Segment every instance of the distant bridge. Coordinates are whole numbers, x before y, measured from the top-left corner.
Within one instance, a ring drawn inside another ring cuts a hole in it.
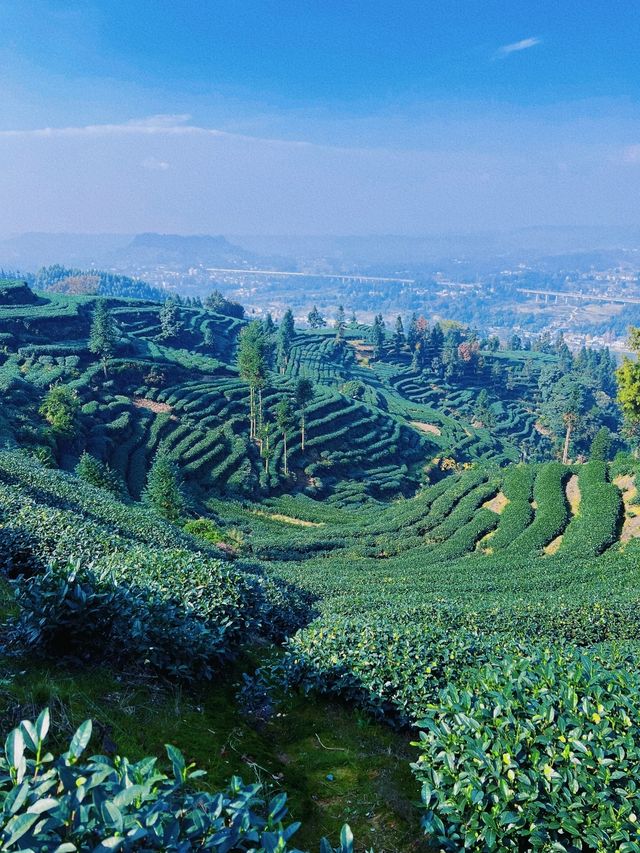
[[[207,272],[251,276],[267,276],[316,278],[321,279],[334,280],[338,280],[342,282],[352,281],[360,283],[388,283],[415,284],[415,280],[406,278],[335,274],[318,274],[295,271],[265,270],[250,269],[206,268]]]
[[[591,302],[597,301],[599,302],[621,304],[640,304],[640,297],[627,297],[611,295],[603,295],[585,294],[580,292],[556,291],[540,289],[522,288],[518,288],[517,292],[529,295],[535,295],[537,303],[543,298],[546,305],[552,297],[555,304],[561,300],[567,303],[571,300],[579,300]]]

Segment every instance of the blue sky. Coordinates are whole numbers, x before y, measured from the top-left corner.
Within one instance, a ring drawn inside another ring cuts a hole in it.
[[[101,0],[4,0],[0,5],[0,197],[0,233],[41,230],[297,233],[412,233],[553,224],[640,224],[636,201],[640,187],[640,11],[633,1],[525,2],[333,0],[232,0]]]

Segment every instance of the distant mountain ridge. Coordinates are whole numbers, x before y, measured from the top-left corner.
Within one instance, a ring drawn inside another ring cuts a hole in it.
[[[257,255],[229,242],[224,236],[161,234],[151,232],[136,235],[125,248],[117,250],[114,254],[118,266],[140,266],[163,265],[178,268],[183,268],[191,266],[223,265],[235,267],[246,267],[260,259]]]

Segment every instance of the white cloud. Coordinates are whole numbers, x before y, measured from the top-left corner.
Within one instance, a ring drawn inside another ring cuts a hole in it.
[[[529,49],[538,45],[541,44],[541,39],[534,37],[528,37],[530,38],[523,39],[519,41],[502,46],[496,51],[496,57],[505,57],[513,53],[514,53]]]
[[[155,157],[151,156],[143,160],[141,164],[142,167],[150,171],[167,171],[170,167],[170,163],[164,160],[161,160]]]
[[[312,143],[289,140],[267,139],[228,132],[213,128],[208,128],[189,123],[192,116],[186,114],[164,114],[134,119],[122,123],[28,129],[0,130],[0,138],[89,138],[139,136],[206,136],[290,146],[308,146]]]

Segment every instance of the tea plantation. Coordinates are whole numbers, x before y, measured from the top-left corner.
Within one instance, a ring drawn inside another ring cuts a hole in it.
[[[194,304],[33,291],[18,281],[0,283],[0,621],[0,698],[5,746],[0,755],[0,845],[3,850],[285,850],[469,851],[640,851],[640,509],[636,503],[638,466],[622,429],[609,353],[569,353],[561,340],[507,351],[465,329],[418,321],[393,338],[379,325],[285,330]]]

